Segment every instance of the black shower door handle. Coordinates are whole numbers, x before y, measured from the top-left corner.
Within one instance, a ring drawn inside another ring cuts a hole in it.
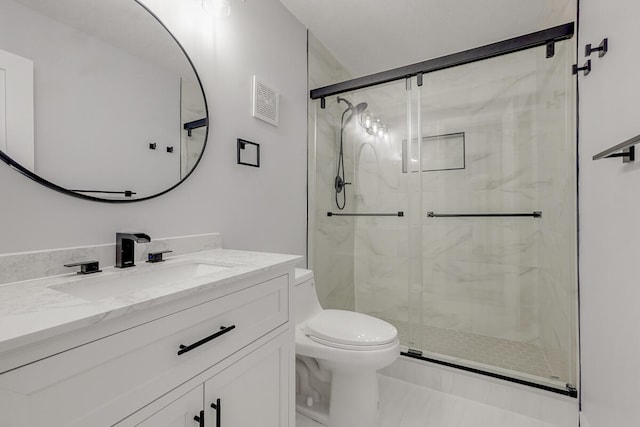
[[[197,342],[187,346],[184,345],[180,345],[180,349],[177,353],[179,356],[196,348],[227,333],[236,328],[235,324],[228,327],[221,326],[219,331]]]

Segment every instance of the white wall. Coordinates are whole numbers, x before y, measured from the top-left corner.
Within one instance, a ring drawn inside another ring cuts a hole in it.
[[[145,231],[153,237],[185,235],[216,231],[222,233],[225,247],[305,254],[306,166],[306,33],[304,27],[276,0],[253,0],[233,2],[231,17],[217,20],[214,33],[212,20],[203,13],[199,1],[170,2],[162,0],[147,0],[147,4],[182,42],[198,69],[207,95],[212,126],[208,145],[200,166],[186,182],[168,194],[146,202],[122,205],[88,202],[51,191],[24,177],[4,165],[0,165],[0,253],[23,251],[113,242],[117,230]],[[276,128],[250,117],[251,77],[254,73],[281,92],[280,126]],[[262,167],[258,169],[236,165],[236,141],[238,137],[261,143]]]
[[[581,0],[580,6],[579,63],[584,63],[584,44],[591,43],[596,47],[604,37],[609,37],[610,51],[603,59],[592,54],[593,71],[588,77],[579,76],[580,106],[580,153],[580,238],[582,409],[592,427],[626,427],[638,424],[638,391],[640,387],[640,340],[639,336],[640,314],[640,280],[638,276],[638,246],[640,235],[637,220],[640,216],[640,199],[638,193],[640,178],[640,161],[624,166],[620,159],[591,160],[593,155],[640,133],[638,106],[640,91],[637,71],[640,65],[637,49],[640,31],[637,21],[640,14],[640,3],[632,0],[612,2],[604,0]]]

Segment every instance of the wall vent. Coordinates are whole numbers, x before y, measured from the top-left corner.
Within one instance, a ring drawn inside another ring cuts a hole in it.
[[[257,118],[262,120],[275,126],[279,126],[279,93],[256,78],[256,76],[253,76],[253,104],[252,115]]]

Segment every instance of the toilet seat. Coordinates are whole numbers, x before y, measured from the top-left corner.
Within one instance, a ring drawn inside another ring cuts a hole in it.
[[[382,350],[392,348],[397,345],[395,340],[390,343],[378,345],[351,345],[332,342],[328,340],[324,340],[318,337],[308,335],[308,338],[317,343],[325,346],[334,348],[338,349],[356,351],[367,351]]]
[[[384,321],[370,316],[355,312],[340,310],[323,310],[322,312],[307,321],[304,334],[317,343],[340,349],[363,351],[384,349],[395,344],[397,340],[397,332],[396,328]]]

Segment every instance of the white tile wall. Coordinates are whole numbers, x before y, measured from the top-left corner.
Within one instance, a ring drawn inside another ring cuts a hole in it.
[[[354,223],[350,218],[327,217],[327,211],[337,211],[334,199],[333,185],[337,170],[337,155],[339,144],[340,115],[344,109],[345,104],[338,105],[334,97],[327,100],[327,107],[324,111],[320,109],[317,101],[309,101],[309,178],[308,231],[309,267],[314,270],[319,299],[324,308],[345,309],[354,309]],[[309,32],[308,49],[309,88],[316,88],[349,79],[350,75],[323,45]],[[348,182],[352,182],[353,164],[353,150],[348,147],[345,153],[345,170]],[[347,186],[347,209],[352,209],[354,193],[352,186]],[[347,130],[345,142],[353,146]]]

